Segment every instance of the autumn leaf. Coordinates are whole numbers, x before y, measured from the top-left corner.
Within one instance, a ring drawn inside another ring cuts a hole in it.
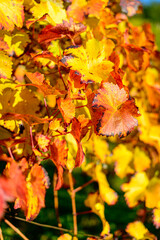
[[[147,51],[146,51],[142,48],[136,46],[132,44],[126,44],[124,47],[125,50],[127,55],[127,59],[128,65],[132,70],[136,72],[142,70],[142,69],[145,70],[149,65],[149,56]]]
[[[137,147],[136,146],[134,153],[134,162],[135,170],[138,172],[144,171],[149,168],[150,168],[151,161],[149,157],[148,157],[146,153]]]
[[[149,183],[149,180],[146,173],[144,172],[138,172],[140,173],[136,173],[131,179],[129,183],[123,183],[121,187],[122,189],[125,193],[125,198],[127,203],[129,207],[135,207],[138,203],[139,200],[143,201],[145,197],[145,192],[147,187]]]
[[[153,211],[153,220],[154,224],[158,229],[160,226],[160,209],[159,208],[155,208]]]
[[[138,221],[134,221],[136,222],[129,223],[126,228],[126,233],[127,231],[130,235],[138,240],[138,239],[142,239],[144,238],[146,233],[148,233],[148,229],[144,226],[142,222]]]
[[[133,174],[134,172],[133,168],[131,167],[131,163],[133,158],[133,154],[125,145],[121,144],[118,145],[118,146],[114,148],[113,153],[113,154],[112,158],[115,163],[115,171],[118,177],[123,178],[128,174]]]
[[[96,176],[99,186],[100,195],[103,201],[104,201],[109,205],[113,205],[117,202],[118,198],[118,196],[116,192],[111,188],[110,187],[105,175],[103,172],[101,164],[100,164],[96,166],[96,171],[95,169]]]
[[[138,0],[120,0],[120,5],[122,9],[122,12],[127,13],[127,15],[131,17],[132,16],[136,14],[140,8],[140,7],[142,8],[141,2]]]
[[[44,96],[45,97],[49,95],[62,95],[66,93],[66,91],[65,90],[61,90],[57,89],[49,84],[46,80],[45,82],[44,75],[38,72],[33,73],[27,72],[26,74],[28,78],[29,78],[32,83],[26,84],[21,84],[16,86],[16,87],[27,86],[34,86],[38,88],[40,90]]]
[[[48,25],[41,31],[38,37],[38,41],[41,42],[45,42],[45,43],[49,42],[53,40],[60,39],[66,37],[72,39],[78,35],[86,30],[86,26],[85,26],[81,23],[74,23],[72,18],[71,18],[69,22],[62,20],[64,21],[60,24],[55,25],[57,26]]]
[[[112,70],[112,68],[114,64],[112,62],[105,59],[105,54],[104,47],[100,42],[93,38],[93,39],[88,40],[86,44],[86,49],[82,46],[74,46],[65,50],[65,57],[61,59],[61,62],[68,67],[69,67],[73,70],[77,71],[82,75],[81,80],[81,81],[86,83],[91,82],[100,82],[105,79],[106,79],[109,74]]]
[[[40,118],[36,116],[28,114],[24,114],[12,113],[7,113],[3,115],[0,119],[7,120],[12,119],[21,120],[25,122],[30,126],[32,126],[38,124],[48,123],[49,121],[49,119],[45,118]]]
[[[5,78],[3,79],[9,78],[11,77],[12,71],[12,64],[13,64],[10,57],[3,51],[0,51],[0,78]]]
[[[92,103],[93,113],[93,118],[95,114],[96,116],[95,121],[92,123],[94,124],[96,133],[99,134],[109,136],[113,136],[117,134],[121,137],[125,136],[131,132],[137,125],[138,124],[137,119],[134,118],[139,115],[138,110],[136,106],[135,105],[134,100],[129,98],[128,94],[124,88],[121,89],[116,85],[112,83],[104,83],[95,96]],[[98,119],[98,113],[100,117]]]
[[[102,222],[103,226],[104,232],[102,231],[103,234],[108,234],[110,231],[110,227],[108,223],[105,218],[104,212],[105,208],[104,207],[104,203],[100,196],[99,196],[97,192],[93,193],[90,193],[85,201],[85,205],[90,208],[91,208],[92,212],[99,216]]]
[[[27,177],[27,207],[25,211],[26,219],[29,220],[33,220],[38,215],[41,208],[45,207],[45,198],[46,190],[49,186],[49,180],[48,176],[46,172],[42,167],[37,164],[35,164],[31,169],[28,176]]]
[[[73,102],[70,98],[66,98],[64,99],[61,98],[57,99],[57,101],[58,107],[63,117],[65,122],[68,124],[69,124],[71,120],[75,117],[75,106]]]
[[[11,0],[13,1],[7,0],[1,0],[0,5],[0,29],[4,29],[2,28],[6,29],[4,30],[13,31],[14,29],[15,24],[16,26],[21,28],[23,26],[24,14],[23,5],[23,1],[21,0]]]
[[[75,139],[77,144],[77,146],[78,148],[76,157],[75,162],[75,167],[79,167],[82,163],[83,162],[85,157],[82,146],[81,141],[81,140],[83,137],[82,133],[83,129],[81,123],[77,118],[73,118],[72,121],[72,128],[71,133]],[[85,136],[85,133],[84,134]]]
[[[58,174],[57,180],[55,188],[55,190],[59,190],[61,187],[63,183],[63,168],[66,168],[67,162],[67,160],[68,150],[66,146],[66,141],[64,140],[59,140],[57,137],[54,142],[51,145],[50,143],[51,159],[57,168]]]
[[[37,20],[41,18],[45,15],[47,14],[49,17],[48,16],[48,21],[52,24],[58,24],[62,23],[63,20],[66,20],[66,12],[63,7],[63,2],[60,0],[56,0],[50,1],[44,0],[39,3],[35,3],[35,7],[34,5],[30,10],[31,11],[33,16],[35,20]]]

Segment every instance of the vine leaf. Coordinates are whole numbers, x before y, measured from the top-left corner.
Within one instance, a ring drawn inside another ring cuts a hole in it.
[[[24,14],[23,5],[23,1],[21,0],[11,0],[13,1],[7,0],[1,0],[0,5],[0,29],[2,29],[4,28],[5,30],[12,31],[14,30],[14,25],[21,28],[23,26]]]
[[[115,65],[110,61],[106,59],[104,48],[103,44],[94,38],[87,41],[86,45],[86,49],[82,46],[74,46],[69,48],[65,50],[65,54],[64,58],[61,59],[61,61],[65,66],[69,67],[73,70],[77,71],[82,75],[81,80],[81,81],[86,83],[91,82],[101,82],[101,81],[106,79],[109,74],[113,69],[111,68]]]
[[[57,182],[55,188],[55,190],[59,190],[61,187],[63,183],[63,168],[65,168],[67,163],[67,160],[68,150],[66,146],[66,142],[65,140],[61,140],[57,138],[56,138],[52,144],[50,144],[51,158],[51,159],[57,168],[58,174]]]
[[[134,221],[136,222],[129,223],[126,228],[126,232],[127,232],[133,237],[137,239],[141,239],[145,238],[146,234],[147,232],[148,234],[148,229],[145,227],[143,223],[139,221]]]
[[[75,37],[86,30],[86,26],[85,26],[81,23],[74,23],[72,18],[70,21],[64,21],[60,24],[55,25],[57,26],[48,25],[41,31],[38,37],[38,41],[41,42],[45,42],[45,43],[49,42],[53,40],[60,39],[66,37],[70,38],[71,39]]]
[[[131,17],[132,16],[133,16],[138,12],[142,12],[140,11],[142,7],[142,6],[140,1],[138,0],[120,0],[120,5],[122,9],[122,12],[127,13],[127,15]]]
[[[122,184],[121,188],[125,193],[125,198],[127,203],[129,207],[135,207],[138,203],[139,200],[143,200],[144,198],[146,189],[149,183],[149,180],[145,172],[139,172],[141,173],[136,173],[131,179],[129,183],[126,183]]]
[[[119,86],[112,83],[103,83],[102,88],[99,89],[92,102],[93,114],[96,115],[95,121],[94,123],[96,128],[95,130],[97,134],[99,134],[109,136],[113,136],[117,134],[120,138],[121,137],[125,136],[131,132],[137,125],[138,124],[137,119],[133,118],[140,115],[138,112],[138,108],[135,106],[134,99],[129,99],[128,93],[124,88],[120,89]],[[98,114],[98,112],[100,116],[98,119]]]
[[[57,89],[49,84],[46,80],[45,82],[44,75],[38,72],[32,73],[28,72],[27,74],[26,72],[27,77],[29,78],[32,83],[27,84],[23,84],[17,85],[17,87],[26,86],[34,86],[38,88],[42,93],[44,96],[45,97],[49,95],[62,95],[66,93],[66,91],[65,90],[61,90]]]
[[[49,119],[45,118],[40,118],[36,116],[28,114],[24,114],[12,113],[7,113],[3,115],[0,119],[1,121],[1,119],[4,120],[8,120],[12,119],[17,120],[21,120],[25,122],[30,126],[36,125],[37,124],[48,123],[49,121]]]
[[[64,120],[67,124],[71,122],[70,121],[75,117],[75,106],[73,102],[70,98],[67,98],[65,99],[60,98],[58,99],[57,100],[58,107],[64,119]]]
[[[12,71],[12,64],[13,64],[11,59],[5,52],[1,51],[0,54],[0,78],[5,78],[3,79],[9,78],[11,77]]]

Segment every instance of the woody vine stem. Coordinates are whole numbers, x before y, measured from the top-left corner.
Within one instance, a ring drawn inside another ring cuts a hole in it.
[[[70,190],[72,205],[73,222],[74,228],[74,235],[77,236],[77,217],[76,208],[75,195],[73,181],[72,173],[70,171],[68,174],[69,178]]]

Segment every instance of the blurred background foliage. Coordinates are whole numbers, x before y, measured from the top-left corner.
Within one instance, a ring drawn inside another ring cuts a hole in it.
[[[118,229],[125,229],[126,225],[130,222],[134,221],[137,215],[138,209],[140,209],[140,205],[139,207],[133,209],[129,209],[125,201],[123,196],[123,192],[120,192],[120,186],[122,183],[124,181],[116,176],[109,176],[110,185],[113,189],[117,191],[119,195],[119,199],[117,204],[113,206],[106,206],[106,210],[105,212],[107,221],[110,223],[111,231],[113,233]],[[90,209],[84,206],[84,200],[86,199],[89,192],[94,192],[98,189],[96,183],[92,183],[81,191],[76,193],[76,201],[78,217],[78,228],[79,232],[78,239],[87,239],[86,234],[99,235],[102,230],[101,220],[95,214],[91,213],[81,214],[81,213],[90,211]],[[43,227],[42,226],[38,226],[15,219],[16,214],[20,217],[25,218],[21,212],[12,212],[13,207],[11,206],[9,211],[6,214],[6,218],[29,238],[29,240],[56,240],[60,234],[60,231]],[[153,2],[149,5],[143,5],[143,13],[130,18],[131,23],[137,26],[147,22],[151,23],[152,29],[156,37],[156,41],[159,51],[160,49],[160,2],[153,3]],[[47,192],[46,199],[46,208],[42,209],[39,214],[35,221],[36,222],[53,226],[57,226],[57,222],[54,207],[54,202],[52,182],[54,169],[54,164],[50,161],[44,163],[44,167],[45,167],[49,175],[51,181],[51,185]],[[72,214],[72,207],[70,198],[69,193],[66,189],[60,189],[58,193],[59,197],[59,210],[60,218],[63,228],[69,229],[73,229]],[[2,221],[1,226],[3,232],[4,240],[18,240],[23,239],[17,234],[8,226]],[[73,175],[75,179],[75,188],[80,186],[90,180],[90,178],[82,172],[80,168],[73,170]],[[157,236],[160,236],[160,230],[155,229],[154,224],[146,225],[149,230]],[[151,218],[153,212],[150,212],[150,216],[147,217]]]
[[[151,5],[143,5],[143,12],[142,14],[138,14],[133,17],[130,18],[131,23],[137,26],[142,25],[142,24],[147,22],[151,23],[152,28],[154,35],[155,33],[156,39],[156,43],[158,47],[158,50],[160,50],[160,2],[153,2],[149,4]]]

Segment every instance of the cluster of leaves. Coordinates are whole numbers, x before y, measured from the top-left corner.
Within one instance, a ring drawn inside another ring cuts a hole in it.
[[[155,40],[149,24],[145,24],[139,27],[135,27],[128,21],[128,17],[133,15],[140,9],[140,2],[136,0],[129,1],[125,0],[108,1],[100,0],[72,0],[68,1],[54,0],[29,1],[25,0],[1,0],[0,7],[0,126],[1,160],[7,163],[0,179],[0,215],[1,219],[9,201],[15,201],[14,208],[22,208],[27,220],[35,219],[41,208],[45,206],[45,198],[46,190],[49,186],[49,179],[46,171],[42,166],[44,161],[49,159],[54,163],[57,173],[57,180],[55,184],[55,191],[64,186],[63,176],[64,172],[71,172],[76,167],[81,167],[83,172],[90,176],[92,180],[98,183],[98,190],[94,193],[90,193],[84,204],[102,219],[103,228],[101,236],[107,236],[110,232],[110,227],[105,217],[105,204],[114,205],[118,199],[118,194],[111,188],[106,176],[112,173],[125,180],[121,186],[128,206],[132,208],[144,201],[145,212],[153,211],[153,222],[156,227],[160,227],[160,127],[159,123],[160,97],[160,55],[155,44]],[[138,239],[145,238],[156,239],[144,225],[141,218],[136,221],[128,224],[125,232]],[[114,150],[110,150],[114,144]]]

